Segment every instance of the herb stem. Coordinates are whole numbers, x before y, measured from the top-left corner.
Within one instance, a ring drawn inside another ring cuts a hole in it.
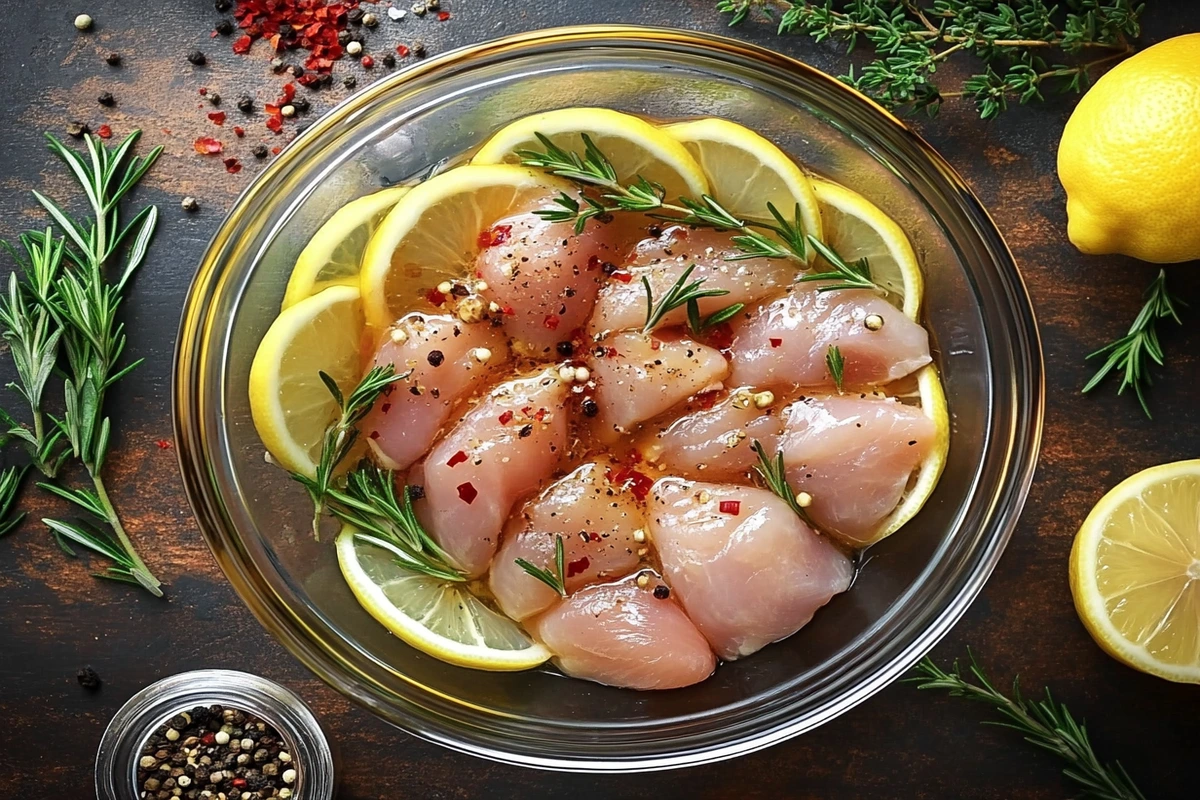
[[[163,597],[161,583],[151,572],[140,556],[126,532],[118,514],[108,495],[105,485],[101,476],[91,465],[87,465],[97,497],[106,517],[106,521],[116,535],[119,542],[127,554],[132,565],[129,571],[139,584],[156,597]]]

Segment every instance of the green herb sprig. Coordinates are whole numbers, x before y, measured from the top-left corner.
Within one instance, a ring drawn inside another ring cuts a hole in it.
[[[556,535],[555,548],[555,572],[536,566],[522,557],[515,559],[515,563],[527,573],[551,588],[561,597],[565,598],[567,594],[565,586],[566,581],[565,572],[565,552],[563,539],[562,535]]]
[[[754,13],[777,22],[779,34],[803,33],[819,42],[827,40],[843,42],[848,52],[864,41],[874,50],[873,57],[856,72],[852,66],[840,79],[895,111],[936,114],[945,100],[962,97],[973,101],[981,117],[988,120],[1005,110],[1013,100],[1022,104],[1043,100],[1045,90],[1081,93],[1089,84],[1093,68],[1116,61],[1134,52],[1129,40],[1140,36],[1139,20],[1145,4],[1130,0],[1067,0],[1059,4],[1038,0],[811,0],[718,0],[716,10],[731,15],[730,25],[740,24]],[[973,53],[983,68],[966,78],[959,88],[948,90],[936,80],[939,67],[958,53]],[[1086,58],[1087,52],[1100,52],[1099,58]]]
[[[849,263],[831,247],[810,235],[808,239],[815,251],[821,255],[832,268],[828,271],[812,272],[798,277],[797,282],[823,281],[822,285],[818,287],[818,292],[824,292],[848,289],[866,289],[883,293],[883,288],[873,282],[868,260],[864,257]]]
[[[339,417],[325,429],[321,452],[314,477],[292,472],[293,478],[302,484],[310,496],[314,507],[312,528],[315,539],[319,540],[319,526],[326,497],[330,491],[336,470],[350,453],[359,437],[358,425],[368,414],[379,397],[395,382],[406,379],[410,373],[397,375],[392,364],[373,366],[346,398],[333,378],[321,370],[318,375],[340,408]]]
[[[957,660],[949,671],[942,670],[927,656],[914,669],[916,675],[904,680],[916,684],[918,689],[947,690],[951,696],[967,698],[981,702],[997,710],[1002,717],[1002,721],[986,723],[1018,731],[1030,743],[1056,755],[1069,764],[1062,773],[1084,791],[1082,797],[1092,800],[1146,800],[1119,762],[1102,763],[1095,754],[1084,724],[1076,721],[1065,706],[1055,700],[1047,688],[1044,700],[1029,700],[1022,696],[1018,679],[1014,679],[1011,699],[994,687],[973,656],[969,654],[970,659],[968,674],[964,676]]]
[[[767,489],[785,501],[791,510],[807,524],[814,527],[814,523],[804,507],[800,505],[797,495],[791,488],[787,480],[786,473],[782,451],[777,451],[774,458],[767,457],[764,446],[756,439],[751,442],[751,448],[758,458],[758,464],[753,468],[761,477]]]
[[[660,323],[665,316],[675,309],[686,306],[689,319],[694,331],[699,333],[706,323],[699,316],[698,300],[708,297],[717,297],[729,294],[729,290],[717,289],[702,289],[706,279],[688,280],[696,265],[692,264],[688,266],[665,294],[656,301],[648,277],[642,276],[642,282],[646,293],[647,317],[642,330],[643,334],[647,334]],[[714,313],[724,315],[728,308]]]
[[[26,469],[20,467],[12,466],[0,471],[0,538],[9,533],[19,525],[26,515],[25,511],[10,515],[18,495],[19,491]]]
[[[1120,395],[1128,388],[1132,387],[1146,416],[1152,418],[1144,390],[1153,383],[1147,359],[1160,366],[1164,366],[1164,353],[1158,336],[1157,327],[1158,320],[1169,319],[1181,325],[1178,308],[1186,304],[1172,296],[1167,285],[1165,270],[1161,270],[1145,291],[1146,302],[1124,336],[1087,355],[1087,359],[1104,357],[1104,363],[1081,390],[1083,394],[1092,391],[1115,369],[1121,378],[1117,391]]]
[[[844,359],[838,346],[834,345],[829,345],[825,359],[827,368],[832,378],[839,393],[843,392],[844,370]]]

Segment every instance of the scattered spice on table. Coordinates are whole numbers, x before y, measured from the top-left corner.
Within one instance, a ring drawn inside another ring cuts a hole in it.
[[[181,208],[186,212],[193,212],[198,211],[200,207],[198,201],[193,196],[185,196],[181,202]],[[164,441],[156,442],[160,448],[164,448]],[[169,447],[169,442],[165,444]]]
[[[97,101],[99,104],[107,107],[111,107],[115,105],[115,98],[111,92],[105,91],[98,96]]]
[[[137,782],[141,798],[160,800],[181,797],[187,800],[224,797],[230,800],[259,800],[263,798],[292,798],[297,777],[296,765],[281,735],[267,722],[251,713],[218,705],[199,706],[177,714],[158,727],[141,749],[137,766]]]
[[[100,688],[102,682],[96,670],[89,666],[85,666],[77,671],[76,678],[81,687],[90,691],[96,690]]]
[[[115,52],[110,52],[105,58],[106,63],[111,66],[118,66],[121,64],[122,58],[120,54]]]

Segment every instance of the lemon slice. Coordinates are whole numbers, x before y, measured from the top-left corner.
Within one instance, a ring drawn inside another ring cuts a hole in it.
[[[1160,465],[1135,474],[1109,491],[1091,511],[1076,535],[1070,557],[1070,585],[1079,618],[1102,649],[1129,667],[1177,682],[1200,683],[1200,459]]]
[[[855,192],[840,185],[814,177],[812,181],[823,219],[824,240],[848,262],[868,258],[873,280],[895,295],[902,310],[911,319],[918,320],[923,290],[923,280],[913,248],[903,230],[877,207]]]
[[[401,186],[382,190],[355,200],[342,207],[314,234],[298,257],[287,286],[282,304],[284,309],[333,285],[357,285],[362,256],[372,235],[386,214],[411,187]]]
[[[913,473],[901,501],[891,514],[881,522],[875,533],[862,544],[868,544],[876,542],[896,532],[919,512],[932,494],[941,476],[947,461],[950,436],[950,422],[945,395],[935,365],[929,364],[915,374],[916,387],[912,397],[900,396],[901,401],[917,399],[922,410],[935,424],[935,437],[933,446],[930,452]]]
[[[637,117],[604,108],[566,108],[525,117],[503,128],[484,144],[472,159],[472,164],[519,163],[517,151],[525,149],[544,150],[543,146],[534,134],[539,132],[567,151],[582,154],[584,150],[583,134],[587,134],[613,165],[620,182],[627,185],[640,176],[662,185],[671,200],[683,196],[697,198],[709,192],[708,183],[700,166],[679,142],[651,124]]]
[[[336,539],[336,546],[339,566],[350,589],[364,609],[396,636],[425,653],[454,665],[492,671],[515,671],[533,668],[548,660],[552,654],[543,646],[535,642],[513,621],[488,608],[460,583],[450,582],[405,569],[390,551],[358,538],[354,529],[345,527]]]
[[[360,344],[363,328],[363,319],[359,291],[354,286],[333,286],[280,312],[263,338],[253,360],[249,377],[249,399],[253,421],[263,443],[277,462],[290,471],[313,477],[320,454],[324,432],[339,412],[338,406],[318,374],[322,370],[334,379],[346,395],[351,391],[360,377]]]
[[[793,217],[795,206],[799,206],[804,231],[823,240],[820,208],[809,176],[777,146],[760,135],[736,123],[716,117],[668,125],[661,129],[684,145],[703,170],[711,188],[710,194],[735,216],[769,222],[774,221],[766,208],[770,202],[789,220]]]
[[[446,171],[418,185],[397,202],[372,237],[364,254],[360,282],[367,322],[378,329],[390,325],[411,304],[416,295],[443,280],[464,277],[479,252],[478,238],[482,231],[514,209],[554,195],[568,185],[552,176],[519,166],[499,165],[495,166],[463,166]]]

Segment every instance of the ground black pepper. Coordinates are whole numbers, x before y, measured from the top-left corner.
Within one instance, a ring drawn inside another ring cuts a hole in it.
[[[252,152],[255,157],[260,159],[264,159],[269,155],[269,151],[266,145],[261,143],[253,146]]]
[[[85,666],[77,671],[76,677],[81,687],[90,690],[97,690],[101,685],[101,680],[97,672],[90,666]]]
[[[417,485],[409,485],[408,490],[411,500],[416,501],[425,498],[425,491],[423,486]]]
[[[110,52],[105,58],[106,63],[112,66],[120,66],[122,58],[120,54],[115,52]]]
[[[97,99],[98,104],[109,107],[115,105],[115,99],[111,92],[106,91],[100,94]]]
[[[192,64],[198,66],[204,66],[207,62],[206,56],[200,50],[194,50],[187,54],[186,59]]]
[[[357,79],[352,75],[346,77],[343,81],[343,85],[348,89],[355,89],[357,85]]]
[[[384,66],[388,68],[394,68],[396,65],[396,60],[395,56],[389,53],[383,56],[381,60]]]

